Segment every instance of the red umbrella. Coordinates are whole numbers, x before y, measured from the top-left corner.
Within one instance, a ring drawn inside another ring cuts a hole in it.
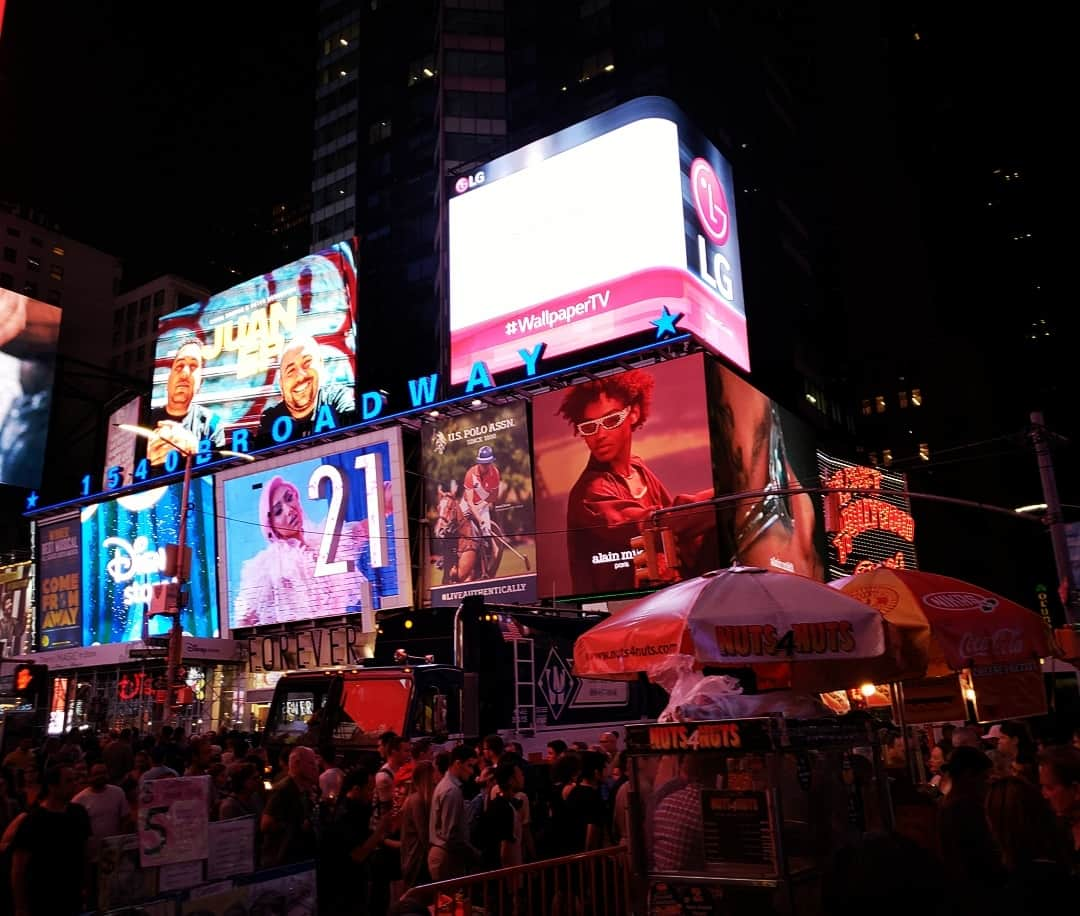
[[[868,662],[862,679],[873,678],[872,660],[882,658],[889,648],[888,625],[878,612],[822,584],[802,576],[750,567],[735,567],[706,574],[665,588],[612,615],[579,637],[575,644],[575,674],[586,677],[629,677],[656,671],[675,655],[691,655],[700,667],[759,667],[772,673],[780,662],[811,676],[815,689],[848,686],[847,680],[837,683],[831,662],[848,672],[853,659]],[[800,688],[809,689],[808,681],[799,677]]]
[[[930,628],[928,676],[942,676],[969,668],[1028,662],[1051,654],[1050,632],[1040,616],[1016,603],[967,581],[922,571],[882,568],[832,581],[829,585],[874,608],[887,620],[902,617],[909,621],[914,614],[924,616]]]

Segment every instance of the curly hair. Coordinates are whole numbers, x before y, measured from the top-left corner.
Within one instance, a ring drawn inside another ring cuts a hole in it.
[[[580,422],[587,406],[601,396],[606,396],[627,406],[638,408],[638,419],[631,428],[636,430],[643,426],[649,416],[655,384],[654,376],[645,370],[635,369],[618,374],[576,385],[567,391],[557,412],[573,426]]]

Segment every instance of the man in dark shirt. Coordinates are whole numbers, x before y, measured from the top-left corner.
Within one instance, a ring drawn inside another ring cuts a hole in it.
[[[312,794],[318,785],[318,765],[315,753],[310,747],[296,746],[289,756],[289,777],[271,793],[261,818],[262,846],[261,866],[268,868],[315,858],[317,853],[317,842]]]
[[[18,827],[14,838],[11,877],[16,916],[64,916],[83,912],[87,872],[86,845],[92,831],[86,808],[70,803],[77,787],[74,772],[71,767],[53,767],[45,771],[42,784],[43,796]]]
[[[324,368],[318,344],[312,337],[298,337],[291,340],[283,350],[277,381],[283,398],[278,404],[268,407],[263,411],[255,440],[255,448],[264,448],[285,441],[306,437],[316,432],[329,431],[355,423],[355,395],[352,387],[337,383],[323,383]],[[275,423],[283,417],[289,417],[289,424],[278,424],[278,439],[274,439]],[[282,438],[284,427],[289,433]]]
[[[181,342],[175,353],[166,385],[166,401],[164,405],[151,410],[150,425],[156,434],[146,445],[146,455],[156,474],[161,472],[169,452],[175,450],[175,446],[170,440],[185,441],[183,435],[176,432],[179,427],[199,441],[209,440],[214,448],[224,448],[226,440],[225,428],[217,414],[193,402],[202,384],[203,362],[202,345],[196,338],[190,338]]]

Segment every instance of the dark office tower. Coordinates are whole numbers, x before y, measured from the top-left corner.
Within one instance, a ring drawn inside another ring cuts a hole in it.
[[[320,16],[312,188],[312,251],[354,234],[360,236],[358,366],[359,385],[380,388],[433,369],[436,357],[435,335],[437,311],[433,303],[435,264],[433,241],[435,229],[435,74],[434,47],[436,2],[388,2],[384,0],[322,0]]]
[[[839,310],[855,301],[874,307],[880,271],[867,288],[847,289],[836,265],[829,157],[834,122],[851,133],[883,117],[870,106],[837,115],[836,91],[859,78],[843,70],[844,57],[862,38],[863,21],[847,28],[841,13],[815,12],[785,0],[770,5],[660,0],[379,0],[361,3],[323,3],[312,222],[315,246],[355,231],[362,236],[361,373],[385,364],[392,383],[413,370],[428,373],[446,353],[447,195],[452,184],[490,159],[639,96],[662,95],[674,100],[733,164],[753,380],[770,394],[828,427],[840,429],[853,401],[843,386],[846,338]],[[877,227],[860,223],[858,231],[873,234]]]
[[[451,184],[458,176],[507,151],[507,70],[505,33],[506,17],[502,0],[439,0],[436,39],[436,62],[439,74],[435,113],[437,129],[436,174],[441,177],[435,188],[438,218],[435,233],[436,263],[442,268],[435,273],[435,297],[441,317],[448,315],[447,283],[449,243],[447,229],[447,202]],[[448,322],[441,319],[438,323],[438,355],[444,361],[449,351]]]
[[[773,396],[793,406],[839,420],[843,403],[830,399],[828,337],[825,331],[827,272],[825,268],[821,176],[814,88],[818,31],[824,27],[791,4],[735,4],[700,0],[678,3],[655,0],[583,0],[579,2],[522,1],[507,5],[507,60],[509,88],[511,149],[640,95],[662,95],[678,104],[733,165],[753,379]]]

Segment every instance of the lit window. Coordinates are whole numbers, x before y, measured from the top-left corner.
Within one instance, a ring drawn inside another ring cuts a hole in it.
[[[909,401],[907,391],[900,391],[898,394],[899,405],[901,409],[907,409]]]
[[[874,398],[875,404],[875,409],[877,413],[883,413],[886,408],[886,401],[884,395],[879,395]]]
[[[925,461],[929,461],[929,450],[928,443],[920,443],[919,448],[919,458]]]
[[[59,246],[54,246],[52,249],[52,254],[58,257],[63,257],[65,254],[65,249]]]
[[[872,409],[871,402],[867,399],[863,399],[861,404],[862,414],[868,416],[872,414]]]
[[[64,275],[64,270],[62,266],[54,264],[50,268],[50,279],[58,281],[62,280]]]
[[[917,388],[913,388],[910,395],[910,399],[912,406],[917,407],[921,406],[922,403],[921,390]]]
[[[883,449],[882,454],[882,459],[884,466],[888,467],[892,464],[893,457],[891,449]]]
[[[28,271],[36,272],[40,271],[41,264],[39,259],[27,255],[26,262]]]

